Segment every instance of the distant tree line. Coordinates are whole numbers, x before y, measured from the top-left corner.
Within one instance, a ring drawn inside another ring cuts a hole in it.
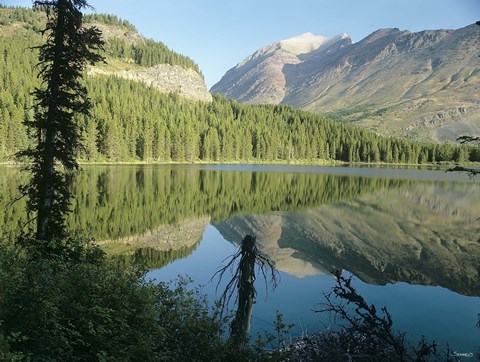
[[[125,29],[130,31],[137,32],[136,27],[127,20],[119,18],[115,15],[109,14],[102,14],[104,13],[98,14],[95,13],[93,14],[84,15],[83,20],[86,23],[100,23],[113,26],[121,27]]]
[[[150,162],[187,161],[299,161],[332,160],[354,162],[420,163],[451,161],[460,162],[480,160],[479,148],[446,144],[429,144],[393,138],[382,137],[362,128],[335,122],[320,115],[304,112],[288,106],[259,106],[243,105],[216,95],[212,103],[193,102],[184,99],[175,94],[161,94],[142,84],[111,77],[95,77],[88,80],[89,89],[94,106],[92,119],[82,121],[86,140],[83,158],[96,161],[111,160],[138,160]]]
[[[45,23],[45,14],[37,10],[31,9],[27,9],[20,7],[10,7],[0,4],[0,26],[8,26],[16,22],[24,23],[24,27],[29,30],[41,30]]]
[[[158,64],[162,64],[179,65],[185,68],[194,70],[203,77],[198,65],[193,62],[190,58],[174,52],[170,50],[167,46],[160,42],[149,39],[144,39],[144,41],[136,44],[133,44],[122,38],[115,37],[117,38],[112,38],[106,43],[105,50],[105,55],[116,58],[120,58],[127,61],[133,61],[135,64],[146,67],[151,67]]]
[[[105,46],[105,51],[106,55],[116,58],[120,58],[127,61],[132,61],[139,66],[151,67],[158,64],[162,64],[179,65],[185,68],[194,70],[199,74],[203,76],[197,64],[191,58],[177,53],[169,49],[165,44],[149,39],[143,39],[137,42],[128,42],[125,38],[115,37],[111,37]],[[114,15],[108,14],[91,14],[85,16],[85,23],[99,23],[119,27],[132,32],[138,32],[134,25],[126,20],[121,19]]]
[[[22,149],[25,149],[29,142],[23,123],[24,119],[31,119],[33,116],[32,108],[33,104],[33,98],[31,94],[35,86],[39,86],[39,81],[35,76],[33,70],[37,62],[37,52],[28,49],[35,43],[36,34],[27,31],[24,36],[15,39],[4,36],[0,36],[0,147],[0,160],[5,160],[12,159],[15,153]]]
[[[185,68],[195,70],[199,75],[203,76],[197,64],[190,58],[170,50],[165,44],[149,39],[145,39],[137,43],[129,42],[125,39],[120,37],[111,37],[105,46],[105,52],[103,55],[129,61],[130,59],[136,64],[141,66],[150,67],[159,64],[179,65]],[[44,27],[46,17],[43,12],[33,9],[29,9],[18,7],[7,7],[0,4],[0,25],[8,26],[14,23],[21,23],[25,29],[29,30],[38,31]],[[128,21],[111,14],[89,14],[84,17],[85,24],[99,23],[115,27],[119,27],[127,31],[137,32],[135,26]],[[33,33],[28,36],[28,40],[25,49],[37,44],[42,41],[37,33],[36,37]],[[21,38],[17,36],[10,38],[10,41],[23,43],[26,40]],[[0,36],[4,35],[0,28]],[[15,31],[16,33],[20,30],[16,27]],[[34,53],[33,59],[38,59]]]

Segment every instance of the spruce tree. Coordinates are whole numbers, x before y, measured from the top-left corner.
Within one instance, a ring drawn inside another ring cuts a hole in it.
[[[32,132],[37,141],[35,146],[21,153],[31,158],[32,162],[31,170],[32,174],[31,180],[24,190],[29,196],[29,209],[37,212],[36,239],[49,241],[57,237],[65,236],[64,218],[69,208],[71,195],[68,189],[68,174],[78,168],[76,154],[80,146],[80,132],[75,120],[75,114],[82,114],[87,116],[91,107],[85,86],[81,82],[86,65],[100,61],[102,58],[97,52],[103,44],[100,31],[93,27],[83,27],[81,10],[89,6],[86,0],[51,0],[47,1],[34,1],[34,7],[46,11],[47,23],[42,33],[47,41],[39,47],[39,75],[43,85],[35,89],[34,94],[36,99],[34,119],[25,122]]]

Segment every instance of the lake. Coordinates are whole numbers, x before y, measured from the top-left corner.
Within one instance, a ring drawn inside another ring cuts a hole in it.
[[[109,254],[143,258],[151,270],[148,276],[157,280],[170,280],[187,273],[211,300],[215,299],[215,282],[209,281],[226,257],[234,253],[238,244],[246,234],[255,235],[260,249],[275,263],[282,279],[276,290],[266,292],[261,278],[257,278],[259,294],[253,312],[252,328],[254,333],[272,328],[276,310],[282,313],[286,322],[295,324],[292,336],[318,332],[332,324],[331,317],[312,312],[322,301],[322,293],[329,291],[334,283],[330,271],[343,270],[354,275],[356,289],[371,303],[389,308],[396,326],[413,339],[424,335],[441,343],[449,342],[453,350],[460,352],[474,352],[480,343],[480,330],[475,325],[480,308],[480,248],[477,219],[480,215],[480,184],[461,174],[432,169],[368,167],[271,166],[259,165],[130,165],[126,166],[85,166],[83,172],[71,183],[74,194],[73,212],[68,221],[72,232],[83,232],[95,237]],[[0,237],[5,240],[13,239],[27,223],[23,200],[9,207],[9,202],[15,197],[17,186],[25,177],[17,167],[0,167],[0,216]]]

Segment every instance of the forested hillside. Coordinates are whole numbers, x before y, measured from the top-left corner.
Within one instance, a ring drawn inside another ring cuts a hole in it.
[[[83,161],[143,161],[150,162],[189,161],[288,161],[340,160],[344,161],[422,163],[428,162],[480,160],[479,148],[457,147],[446,144],[424,144],[392,138],[384,138],[361,128],[337,123],[322,116],[300,111],[287,106],[258,106],[242,105],[218,96],[211,102],[194,102],[172,94],[160,93],[150,86],[109,75],[96,75],[87,77],[87,85],[93,106],[91,118],[78,120],[84,136],[84,149],[78,150]],[[0,83],[0,161],[15,161],[15,153],[30,143],[22,121],[33,116],[31,92],[40,82],[36,77],[37,53],[32,47],[39,43],[39,35],[32,31],[39,28],[41,16],[32,10],[0,8]],[[158,61],[170,61],[179,65],[196,67],[187,58],[171,53],[160,45],[145,44],[138,46],[132,43],[107,43],[106,50],[113,62],[132,58],[137,63],[150,65]],[[89,17],[94,23],[115,24],[130,32],[134,26],[114,17],[101,15]]]
[[[110,57],[117,58],[128,63],[133,63],[140,66],[149,67],[159,64],[179,65],[185,68],[192,69],[203,77],[197,64],[190,58],[172,51],[163,43],[141,37],[138,33],[134,25],[113,15],[107,14],[90,14],[85,17],[85,23],[89,25],[94,25],[100,28],[104,33],[104,37],[106,41],[105,48],[105,56]]]
[[[107,61],[116,58],[123,61],[141,66],[149,67],[159,64],[179,65],[185,68],[190,68],[201,74],[199,67],[193,60],[188,57],[175,52],[169,49],[165,44],[149,39],[143,38],[138,32],[134,25],[113,15],[107,14],[91,14],[85,16],[84,21],[87,26],[93,25],[105,30],[103,36],[105,40],[104,54],[103,55],[107,57]],[[20,34],[30,33],[33,37],[32,41],[36,43],[42,41],[38,32],[43,29],[45,18],[45,13],[31,9],[6,7],[0,4],[0,35],[15,36],[16,39]]]

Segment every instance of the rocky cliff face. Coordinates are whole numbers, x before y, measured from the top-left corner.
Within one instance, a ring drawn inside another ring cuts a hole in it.
[[[445,189],[440,185],[426,185],[398,190],[387,190],[363,196],[351,201],[310,209],[303,212],[239,217],[214,225],[227,240],[237,241],[247,234],[256,235],[262,251],[272,259],[280,270],[299,276],[328,272],[339,269],[348,270],[368,283],[379,284],[402,282],[425,285],[439,285],[466,295],[480,295],[480,246],[478,239],[476,219],[480,213],[480,195],[476,184],[469,188],[472,192],[465,193],[465,189]]]
[[[304,46],[299,51],[295,48],[282,46],[282,42],[262,49],[226,73],[222,80],[212,87],[212,92],[219,92],[243,102],[256,103],[285,103],[311,111],[325,113],[333,112],[333,116],[362,125],[383,134],[438,141],[451,140],[464,133],[480,133],[480,103],[477,96],[480,85],[480,27],[472,25],[456,30],[430,30],[414,33],[397,29],[381,29],[355,44],[344,34],[323,42],[317,42],[309,48]],[[294,43],[305,44],[305,35],[288,40]]]
[[[175,93],[185,98],[193,100],[198,100],[208,102],[212,102],[212,97],[208,90],[202,77],[192,69],[185,69],[178,65],[161,64],[146,68],[134,68],[115,71],[111,71],[99,68],[91,68],[88,73],[91,76],[102,74],[103,75],[112,75],[129,80],[141,82],[162,92]]]

